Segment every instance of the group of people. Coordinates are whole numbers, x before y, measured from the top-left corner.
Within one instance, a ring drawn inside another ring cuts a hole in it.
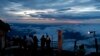
[[[39,48],[37,47],[46,48],[50,48],[51,39],[50,38],[47,34],[46,36],[44,35],[43,34],[40,40],[40,44],[41,43],[39,47],[39,45],[39,41],[36,35],[32,36],[28,35],[30,36],[26,35],[28,36],[21,37],[17,36],[13,37],[14,38],[7,43],[9,43],[8,46],[9,46],[12,44],[10,43],[14,43],[12,45],[22,47],[20,48],[31,47],[32,47],[36,49]]]
[[[22,36],[24,37],[15,36],[11,39],[7,41],[6,46],[7,47],[17,47],[17,49],[18,47],[17,52],[20,52],[20,50],[22,55],[23,53],[27,55],[32,55],[34,53],[35,54],[39,51],[41,50],[43,53],[44,50],[48,51],[52,48],[50,48],[51,40],[49,36],[47,34],[46,36],[44,35],[41,36],[40,41],[38,38],[34,33],[33,37],[32,35]]]

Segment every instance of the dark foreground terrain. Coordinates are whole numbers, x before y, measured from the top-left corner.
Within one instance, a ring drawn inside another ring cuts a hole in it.
[[[31,50],[19,48],[13,47],[9,48],[6,48],[5,52],[4,50],[2,51],[0,56],[81,56],[79,55],[75,55],[75,53],[70,51],[67,51],[63,50],[60,52],[56,49],[52,48],[48,49],[47,48],[43,49],[38,48],[37,50],[35,49]],[[91,53],[84,56],[98,56],[100,55],[100,53],[97,55],[95,54],[97,53]]]

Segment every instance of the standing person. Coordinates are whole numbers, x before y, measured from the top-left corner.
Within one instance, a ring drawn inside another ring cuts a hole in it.
[[[50,45],[51,41],[49,36],[47,34],[46,39],[46,52],[47,50],[46,54],[49,56],[51,56],[51,50]]]
[[[37,49],[38,45],[38,41],[37,36],[34,36],[33,39],[33,43],[34,49]]]
[[[46,39],[46,48],[50,48],[50,46],[51,40],[49,36],[47,34]]]
[[[41,48],[45,48],[45,42],[46,40],[44,35],[42,35],[41,40]]]
[[[32,38],[27,35],[26,37],[27,45],[27,52],[28,54],[27,55],[31,56],[32,52],[32,45],[33,41]]]
[[[26,36],[23,36],[23,45],[24,51],[23,49],[24,56],[27,56],[27,43],[26,38],[27,40]]]
[[[27,45],[26,36],[23,36],[23,40],[22,45],[23,43],[23,47],[26,51],[27,48]]]
[[[19,36],[18,35],[14,37],[14,44],[15,46],[19,46]]]
[[[41,40],[41,55],[44,56],[45,54],[45,45],[46,39],[44,35],[43,34],[40,40]]]
[[[38,42],[37,36],[35,34],[33,37],[33,53],[35,54],[32,54],[36,56],[37,54]]]

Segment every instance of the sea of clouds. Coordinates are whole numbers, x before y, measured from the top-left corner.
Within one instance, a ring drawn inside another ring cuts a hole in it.
[[[50,37],[52,41],[58,41],[58,40],[57,36],[58,38],[57,31],[58,30],[60,30],[58,29],[62,30],[63,33],[67,31],[66,30],[68,31],[79,32],[81,33],[81,35],[85,36],[85,37],[77,41],[77,45],[79,45],[84,44],[85,46],[85,50],[86,48],[87,53],[94,52],[95,52],[95,47],[94,46],[95,44],[93,36],[92,38],[91,35],[87,34],[88,31],[96,31],[96,34],[99,35],[95,37],[98,39],[98,43],[100,46],[100,36],[99,38],[100,30],[99,32],[100,27],[99,24],[65,24],[61,25],[47,24],[39,24],[41,25],[37,24],[11,24],[12,31],[21,32],[23,34],[28,34],[26,35],[31,34],[35,32],[36,32],[36,34],[39,40],[44,33],[44,35],[48,34]],[[63,37],[63,45],[62,45],[64,50],[68,50],[73,51],[74,49],[74,41],[78,39],[76,38],[73,39],[69,38],[66,37],[65,40]]]

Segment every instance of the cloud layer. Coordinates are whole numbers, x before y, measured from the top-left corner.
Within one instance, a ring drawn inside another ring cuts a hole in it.
[[[21,19],[25,18],[30,19],[34,19],[41,20],[41,19],[45,21],[45,19],[51,19],[52,21],[52,17],[54,20],[63,20],[61,21],[65,20],[63,21],[67,20],[66,21],[70,19],[71,20],[80,20],[80,21],[84,20],[88,20],[92,19],[90,20],[98,19],[100,18],[99,13],[100,15],[100,1],[98,0],[40,0],[42,1],[38,0],[1,0],[0,5],[1,8],[0,9],[1,14],[0,12],[0,18],[1,18],[5,19],[9,21],[9,20],[12,21],[17,21],[17,19]]]

